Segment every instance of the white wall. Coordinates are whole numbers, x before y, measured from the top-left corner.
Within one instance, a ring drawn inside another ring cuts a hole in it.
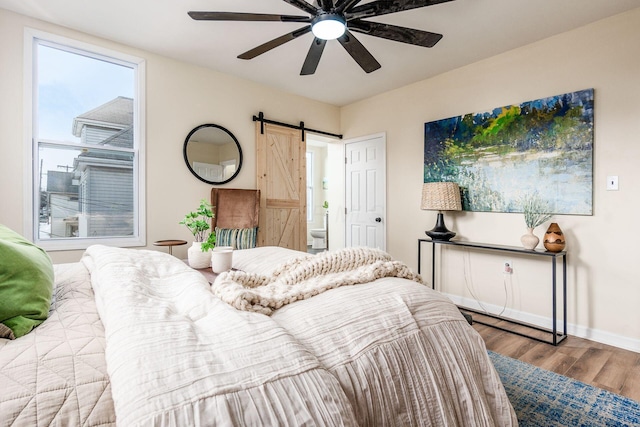
[[[332,250],[343,248],[345,244],[345,188],[345,157],[343,141],[337,140],[328,144],[327,156],[327,174],[329,178],[329,189],[327,198],[329,203],[328,216],[328,225],[329,223],[328,237],[329,249]]]
[[[291,123],[305,122],[309,127],[333,133],[339,133],[339,108],[275,90],[244,80],[93,37],[0,9],[0,223],[22,233],[25,219],[23,186],[26,173],[24,169],[23,92],[23,49],[24,27],[30,27],[137,56],[146,59],[147,80],[146,104],[147,202],[147,248],[165,250],[152,246],[153,241],[164,239],[192,239],[186,227],[177,224],[186,213],[196,208],[201,198],[208,198],[211,187],[192,176],[184,162],[182,152],[184,140],[191,129],[203,123],[215,123],[227,128],[236,136],[242,146],[244,162],[239,176],[223,187],[240,188],[256,188],[255,143],[255,127],[251,117],[263,111],[268,119]],[[54,262],[78,261],[82,251],[51,252]],[[186,258],[186,246],[173,248],[176,256]]]
[[[328,154],[327,143],[323,142],[314,143],[310,137],[307,137],[307,151],[313,152],[313,174],[314,202],[312,206],[307,206],[307,210],[313,212],[313,220],[307,223],[307,241],[308,245],[312,245],[312,238],[309,232],[310,229],[324,228],[324,224],[326,209],[323,208],[324,201],[326,201],[328,196],[328,191],[323,188],[323,179],[327,177],[327,158]]]
[[[566,235],[569,269],[569,321],[572,333],[640,351],[640,287],[638,277],[636,244],[640,239],[636,216],[640,208],[640,190],[634,187],[640,182],[640,67],[640,8],[536,43],[343,108],[341,112],[342,133],[348,138],[380,132],[387,132],[388,168],[388,252],[417,268],[417,239],[435,224],[435,212],[420,211],[424,123],[430,121],[588,88],[595,88],[594,209],[594,216],[554,216]],[[472,292],[481,300],[502,308],[506,296],[509,309],[550,317],[550,268],[548,264],[513,257],[515,274],[505,280],[501,272],[504,255],[494,256],[461,250],[447,250],[441,266],[443,291],[473,300]],[[519,238],[526,231],[522,214],[460,212],[445,215],[447,224],[463,240],[520,246]],[[620,191],[604,191],[607,175],[619,175]],[[540,237],[546,229],[548,223],[535,230]]]

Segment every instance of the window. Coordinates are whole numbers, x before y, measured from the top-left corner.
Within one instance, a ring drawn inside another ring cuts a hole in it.
[[[313,222],[313,212],[314,206],[313,202],[314,198],[313,172],[313,152],[307,151],[306,154],[306,177],[307,199],[307,222]]]
[[[32,207],[29,221],[35,242],[48,250],[82,249],[96,243],[118,246],[142,246],[146,245],[144,229],[144,92],[144,62],[137,58],[48,34],[27,30],[27,70],[31,70],[30,88],[31,113],[27,119],[32,131],[28,144],[32,175]]]

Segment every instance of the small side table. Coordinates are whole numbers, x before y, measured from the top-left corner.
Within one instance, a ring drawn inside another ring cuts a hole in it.
[[[154,246],[168,246],[169,248],[169,254],[172,255],[172,247],[174,246],[178,246],[187,244],[187,241],[181,240],[160,240],[153,243]]]

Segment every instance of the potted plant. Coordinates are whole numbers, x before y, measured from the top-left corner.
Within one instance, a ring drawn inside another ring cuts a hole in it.
[[[520,238],[525,249],[533,250],[539,244],[539,239],[533,232],[535,228],[550,219],[552,215],[549,213],[549,208],[547,203],[543,201],[537,193],[533,193],[523,197],[522,202],[525,222],[528,232]]]
[[[215,246],[216,237],[214,231],[209,231],[211,228],[210,221],[214,216],[212,209],[212,205],[203,198],[197,210],[186,214],[184,218],[179,224],[185,225],[194,236],[194,241],[192,245],[188,250],[188,259],[190,267],[198,269],[209,267],[211,262],[210,253],[211,249]]]

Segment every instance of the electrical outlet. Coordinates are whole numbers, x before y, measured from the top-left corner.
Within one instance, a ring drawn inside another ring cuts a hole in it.
[[[511,260],[509,259],[505,259],[503,262],[503,274],[512,274],[513,272],[513,264]]]

